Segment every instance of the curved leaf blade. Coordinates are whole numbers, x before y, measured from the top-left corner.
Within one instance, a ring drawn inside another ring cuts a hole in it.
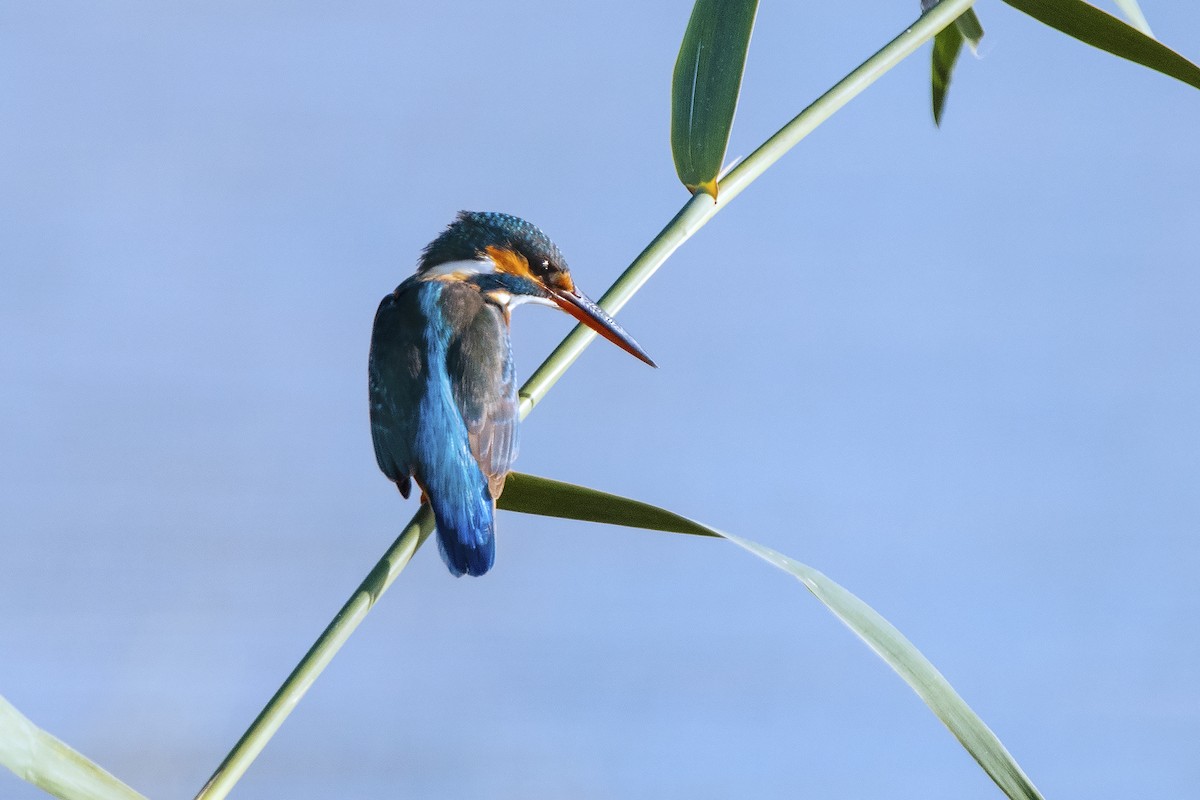
[[[940,126],[946,98],[952,74],[964,41],[964,36],[955,24],[942,30],[934,39],[931,53],[931,72],[932,108],[935,125]]]
[[[146,800],[143,796],[55,737],[39,728],[2,697],[0,697],[0,762],[19,777],[53,795],[66,800]]]
[[[1042,796],[998,738],[975,713],[931,662],[897,629],[881,615],[856,596],[818,571],[762,545],[724,532],[724,537],[765,561],[790,574],[798,580],[899,675],[910,686],[1007,796],[1014,799],[1039,800]]]
[[[895,671],[913,689],[1008,797],[1014,800],[1041,800],[1041,795],[997,737],[971,709],[935,667],[893,625],[856,596],[820,572],[764,546],[718,530],[660,508],[634,500],[572,484],[519,473],[511,473],[498,504],[503,509],[563,518],[725,538],[796,578]]]
[[[677,176],[692,193],[703,192],[716,198],[718,177],[722,166],[737,105],[747,52],[757,9],[757,0],[696,0],[674,68],[672,87],[671,143]]]
[[[984,35],[983,27],[973,8],[969,8],[956,19],[954,25],[947,27],[936,35],[931,52],[931,90],[932,108],[935,125],[940,126],[946,98],[953,73],[964,41],[971,47],[973,53],[977,53],[979,44]],[[922,13],[926,13],[939,4],[939,0],[921,0]]]
[[[1085,43],[1177,79],[1194,87],[1200,88],[1200,67],[1178,53],[1115,17],[1081,0],[1003,0],[1009,5],[1041,22]]]

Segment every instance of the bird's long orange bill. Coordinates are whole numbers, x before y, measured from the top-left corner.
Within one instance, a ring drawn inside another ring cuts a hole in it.
[[[652,367],[657,366],[646,353],[626,331],[602,309],[579,291],[558,290],[551,292],[551,296],[562,309],[606,339]]]

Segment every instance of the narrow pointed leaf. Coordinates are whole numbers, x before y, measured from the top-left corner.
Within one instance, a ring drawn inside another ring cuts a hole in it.
[[[1200,67],[1188,60],[1178,53],[1117,18],[1081,0],[1003,0],[1008,4],[1045,24],[1085,43],[1175,78],[1196,88],[1200,88]]]
[[[978,717],[938,671],[894,626],[854,595],[818,571],[762,545],[704,525],[668,511],[641,502],[571,484],[514,472],[509,477],[498,505],[506,510],[658,530],[723,537],[796,578],[905,680],[1010,799],[1040,800],[1039,792],[992,731]]]
[[[955,24],[944,29],[936,35],[931,52],[931,90],[932,108],[935,124],[940,126],[946,98],[954,69],[961,51],[964,39],[975,53],[984,34],[981,23],[973,8],[969,8],[955,20]],[[922,12],[926,13],[938,5],[938,0],[922,0],[921,4]]]
[[[946,98],[953,70],[961,51],[964,38],[956,24],[943,29],[935,38],[932,47],[931,63],[932,107],[935,124],[940,126]]]
[[[510,511],[671,532],[707,536],[720,536],[706,527],[674,513],[649,504],[566,483],[512,471],[506,479],[504,491],[496,503],[499,508]]]
[[[717,179],[722,166],[737,104],[746,57],[757,8],[757,0],[696,0],[674,69],[672,88],[671,143],[677,174],[688,190],[717,196]]]
[[[141,795],[53,736],[37,727],[6,700],[0,696],[0,762],[22,779],[63,800],[146,800]]]

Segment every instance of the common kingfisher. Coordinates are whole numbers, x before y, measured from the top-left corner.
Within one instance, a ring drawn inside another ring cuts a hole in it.
[[[382,300],[375,317],[369,359],[370,420],[377,465],[407,499],[414,480],[433,510],[441,556],[454,575],[483,575],[494,563],[494,509],[517,453],[518,390],[510,340],[510,311],[526,301],[559,308],[649,365],[655,366],[645,352],[613,319],[576,288],[562,253],[539,228],[520,218],[499,212],[463,212],[423,250],[415,273]]]

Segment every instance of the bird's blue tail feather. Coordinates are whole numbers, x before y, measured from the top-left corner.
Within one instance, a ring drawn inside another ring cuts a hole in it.
[[[442,558],[452,573],[458,576],[465,574],[473,576],[483,575],[493,566],[495,553],[494,536],[493,502],[485,480],[475,491],[468,491],[465,496],[452,497],[431,493],[429,499],[435,518],[439,547]]]

